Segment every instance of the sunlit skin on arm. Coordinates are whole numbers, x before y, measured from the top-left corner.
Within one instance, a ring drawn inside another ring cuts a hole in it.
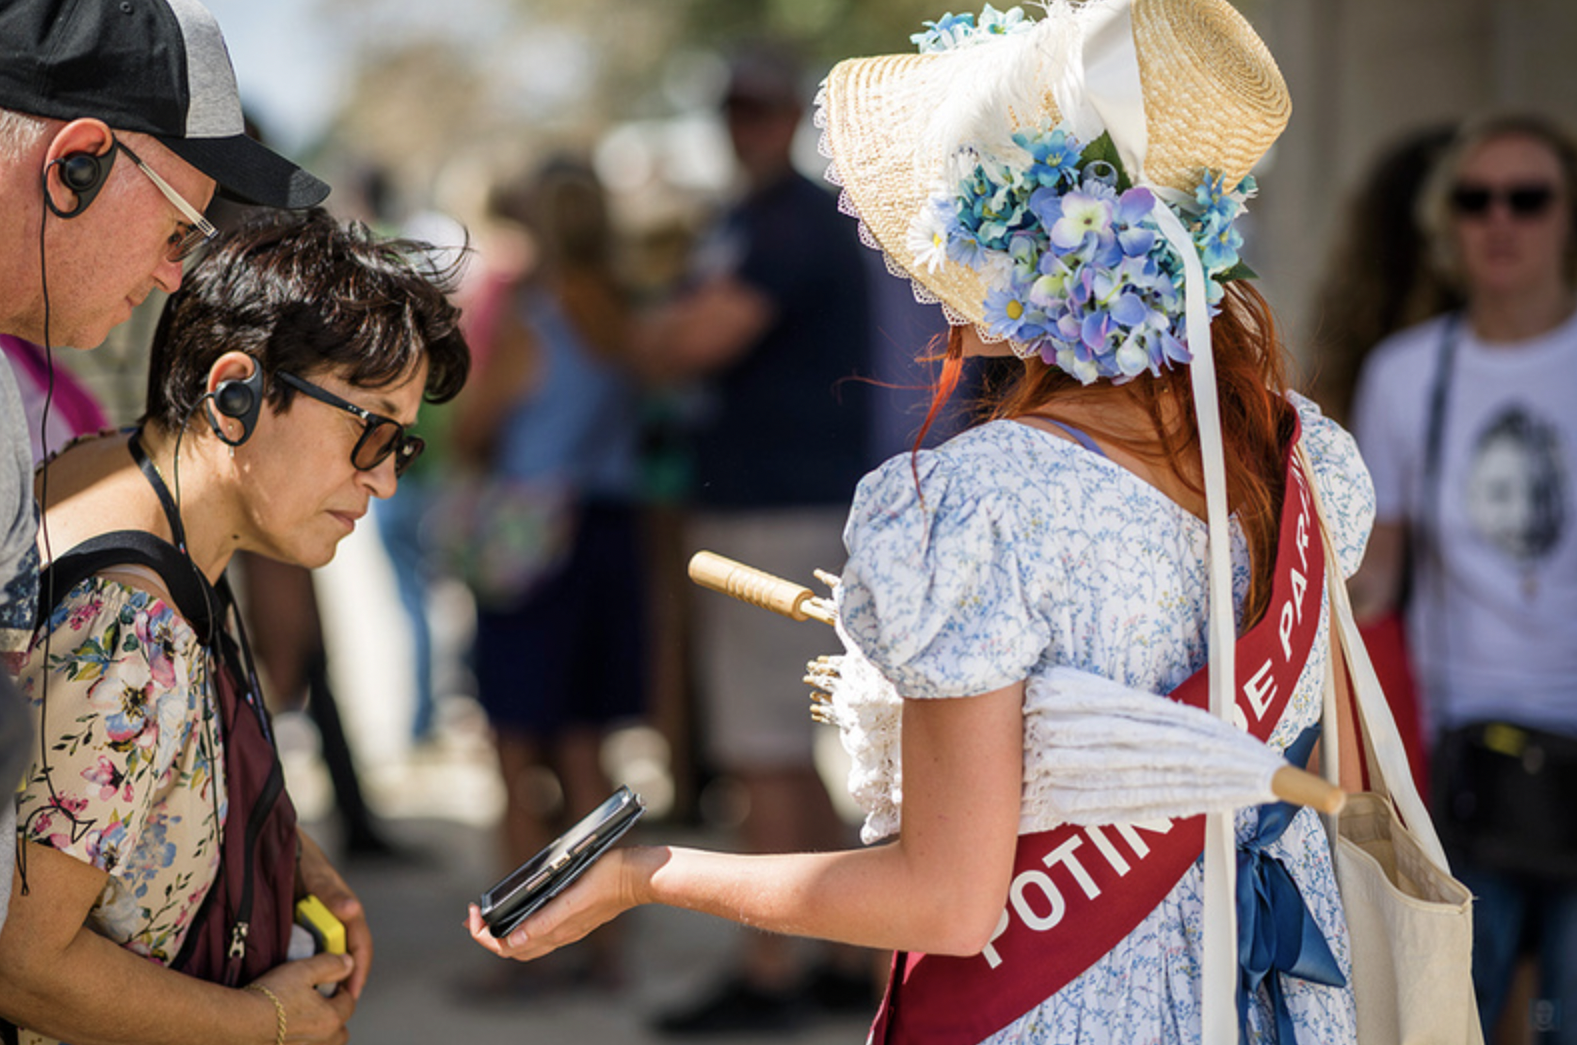
[[[560,898],[529,919],[503,943],[491,937],[473,906],[467,925],[478,943],[495,953],[522,960],[537,958],[580,938],[623,911],[649,902],[711,914],[768,931],[815,937],[875,948],[962,955],[976,954],[989,940],[1006,900],[1018,827],[1022,770],[1023,682],[971,698],[905,701],[902,730],[904,785],[903,825],[897,841],[865,850],[777,855],[739,855],[669,847],[616,849]]]
[[[223,987],[165,969],[87,929],[84,922],[107,882],[107,874],[91,865],[45,846],[26,844],[27,892],[23,894],[20,875],[14,883],[9,914],[0,942],[0,1014],[17,1024],[80,1045],[215,1045],[219,1043],[269,1043],[275,1041],[276,1017],[272,1002],[260,994]],[[324,955],[280,966],[258,980],[273,991],[285,1007],[292,1042],[335,1043],[346,1040],[343,1024],[355,1009],[355,997],[346,990],[326,999],[316,992],[315,983],[338,983],[351,973],[352,962],[343,956]]]

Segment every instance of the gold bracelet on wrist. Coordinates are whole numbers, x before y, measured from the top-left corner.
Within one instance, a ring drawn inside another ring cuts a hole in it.
[[[282,1003],[275,993],[268,987],[258,983],[246,984],[245,990],[257,992],[265,996],[274,1006],[276,1018],[276,1032],[275,1045],[285,1045],[287,1021],[286,1011]]]

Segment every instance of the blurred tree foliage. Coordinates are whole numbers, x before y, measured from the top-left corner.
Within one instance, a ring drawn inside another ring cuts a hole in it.
[[[443,32],[411,33],[398,16],[415,0],[318,0],[326,30],[358,43],[350,96],[322,150],[397,172],[407,187],[425,191],[438,176],[468,155],[530,150],[543,144],[586,148],[613,123],[633,119],[664,118],[698,99],[676,88],[706,55],[724,52],[732,41],[770,37],[786,41],[800,53],[814,76],[845,56],[908,50],[908,35],[943,13],[932,0],[466,0],[451,0],[453,19]]]
[[[826,67],[845,57],[909,50],[909,34],[920,30],[924,21],[937,19],[946,12],[933,0],[684,0],[683,24],[687,36],[697,41],[720,47],[739,37],[767,35],[783,38],[799,46],[810,63]],[[966,1],[957,7],[958,12],[979,10]]]
[[[784,41],[800,54],[813,78],[844,57],[910,51],[910,35],[950,10],[936,0],[438,0],[444,15],[435,19],[433,0],[316,0],[325,30],[355,44],[355,70],[347,101],[320,155],[391,172],[407,197],[432,197],[442,180],[468,168],[488,178],[547,149],[589,150],[613,125],[640,120],[660,120],[709,106],[721,84],[721,56],[733,42],[769,38]],[[984,0],[959,0],[951,10],[978,12]],[[1252,18],[1265,0],[1238,0]]]

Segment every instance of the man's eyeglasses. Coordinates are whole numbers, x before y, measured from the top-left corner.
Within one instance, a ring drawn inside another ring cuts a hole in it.
[[[131,148],[117,138],[114,142],[114,147],[125,153],[132,163],[150,179],[154,185],[181,214],[186,219],[188,226],[184,232],[173,234],[167,244],[166,254],[169,261],[181,262],[200,246],[217,238],[218,232],[214,225],[205,218],[200,211],[187,201],[151,168],[141,160]]]
[[[393,454],[396,477],[400,476],[423,451],[425,443],[422,438],[407,434],[403,425],[391,418],[370,412],[317,385],[284,371],[276,371],[274,376],[308,397],[343,410],[359,418],[364,424],[363,431],[351,453],[352,464],[359,470],[369,471],[374,469]]]
[[[1554,200],[1554,189],[1546,184],[1515,185],[1501,189],[1459,183],[1451,194],[1452,207],[1458,215],[1478,217],[1487,214],[1496,202],[1503,204],[1514,217],[1527,218],[1542,215]]]

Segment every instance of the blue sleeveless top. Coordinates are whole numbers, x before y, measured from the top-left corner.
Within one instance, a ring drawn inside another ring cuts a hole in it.
[[[542,378],[537,387],[515,405],[504,423],[496,467],[501,474],[518,479],[540,479],[566,483],[583,496],[616,499],[634,498],[638,488],[638,398],[634,381],[614,364],[595,355],[577,333],[552,295],[540,289],[528,292],[519,306],[522,318],[537,339],[542,355]]]

